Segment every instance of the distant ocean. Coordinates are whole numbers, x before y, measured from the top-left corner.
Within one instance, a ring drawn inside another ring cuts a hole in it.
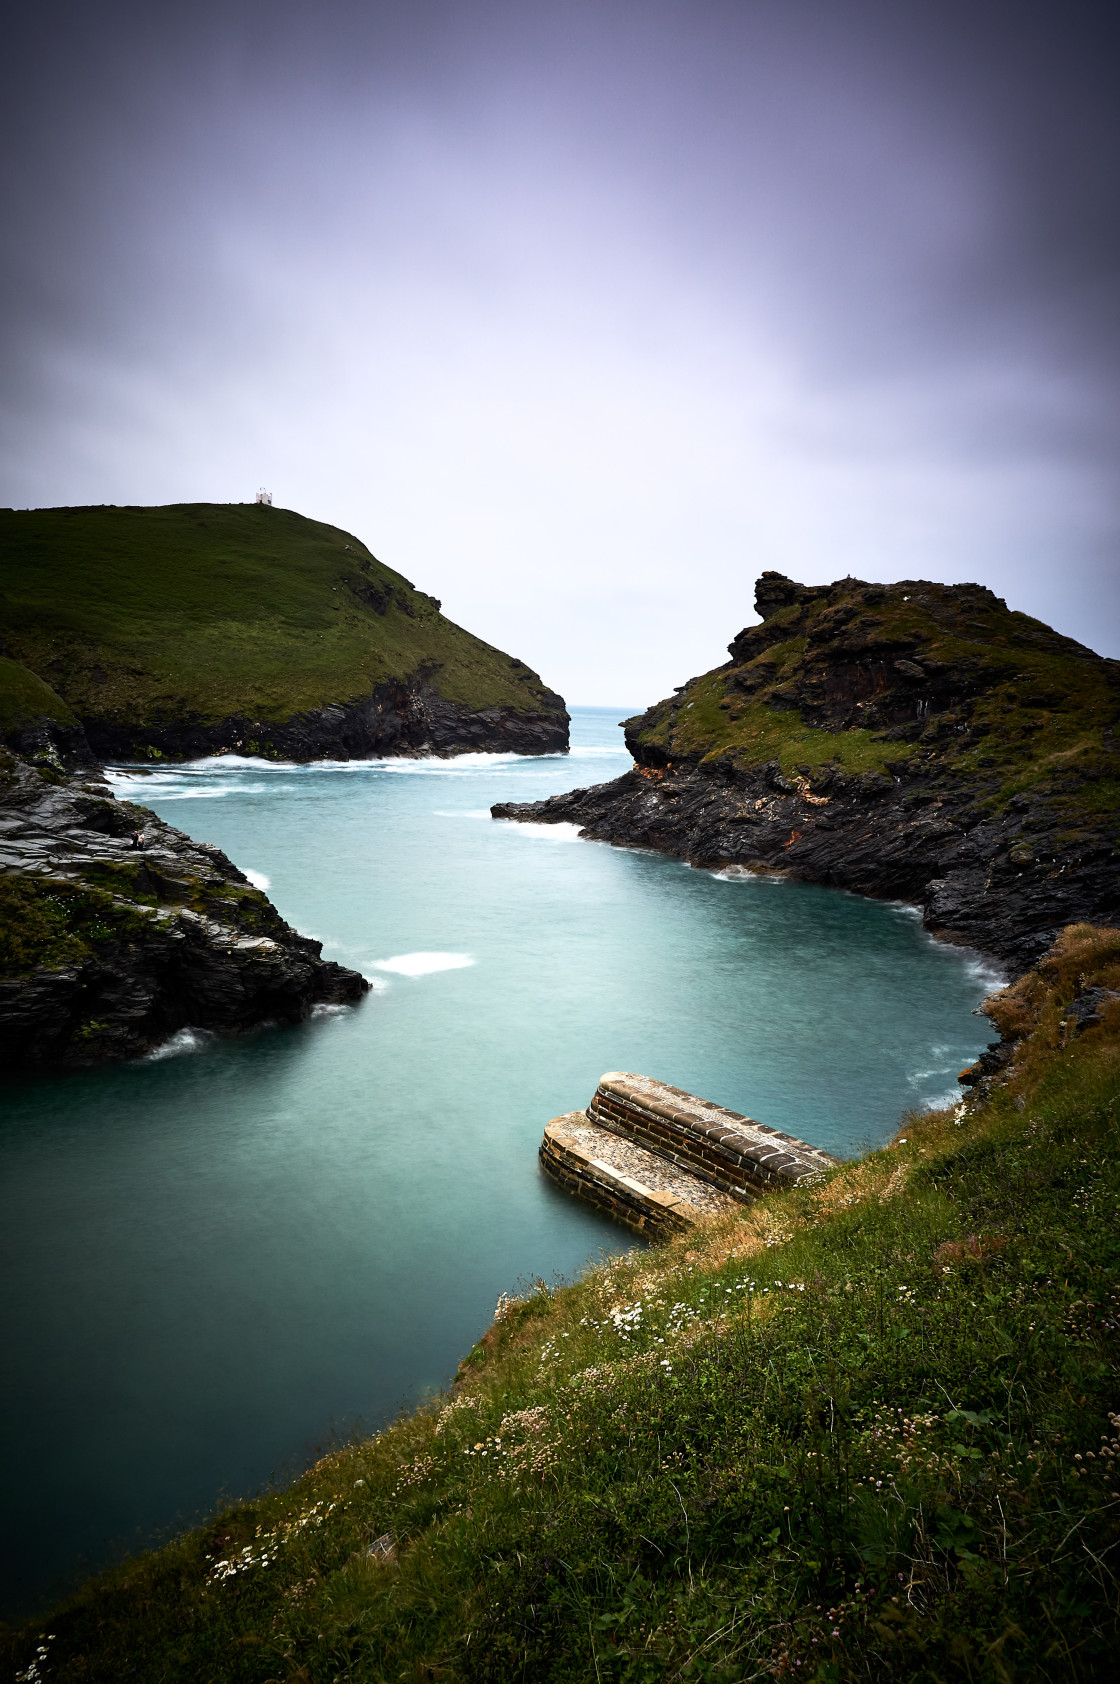
[[[910,909],[772,878],[729,879],[651,854],[580,841],[574,828],[494,823],[488,807],[614,778],[629,766],[617,725],[625,710],[575,709],[571,755],[280,766],[229,758],[142,774],[118,772],[116,787],[199,839],[220,844],[300,931],[322,938],[325,954],[365,972],[374,990],[357,1009],[329,1009],[304,1027],[226,1042],[184,1033],[148,1060],[111,1070],[8,1082],[0,1140],[3,1382],[3,1576],[10,1614],[44,1600],[65,1576],[198,1518],[220,1500],[297,1473],[335,1433],[371,1428],[443,1384],[490,1321],[497,1296],[534,1276],[564,1276],[635,1241],[543,1180],[535,1156],[545,1121],[588,1102],[600,1073],[613,1067],[649,1073],[843,1154],[883,1141],[907,1108],[944,1100],[991,1034],[973,1009],[998,979],[975,955],[931,941]]]

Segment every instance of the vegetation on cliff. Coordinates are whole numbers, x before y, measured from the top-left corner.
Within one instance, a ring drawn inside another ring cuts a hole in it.
[[[1029,790],[1077,818],[1087,805],[1095,814],[1120,813],[1120,776],[1113,737],[1120,720],[1120,664],[1103,659],[976,585],[948,586],[916,580],[880,587],[849,578],[824,587],[807,587],[764,573],[757,590],[762,624],[742,630],[730,646],[731,662],[691,683],[628,724],[627,741],[644,764],[663,765],[672,760],[741,769],[776,760],[784,774],[810,778],[832,764],[850,772],[910,773],[920,764],[929,790],[968,784],[996,809]]]
[[[36,761],[0,749],[0,1066],[91,1063],[143,1054],[184,1027],[231,1034],[267,1021],[298,1022],[319,1002],[356,1002],[368,987],[359,974],[321,958],[321,943],[300,936],[218,848],[194,842],[143,807],[115,799],[103,781],[66,772],[50,744]],[[131,844],[137,831],[146,837],[143,849]]]
[[[202,505],[149,508],[92,507],[0,512],[0,551],[4,558],[0,617],[9,654],[51,688],[84,724],[96,749],[168,745],[167,729],[188,722],[204,727],[241,720],[239,740],[246,751],[269,752],[271,728],[297,717],[361,702],[385,686],[427,686],[443,704],[466,713],[502,708],[516,716],[554,716],[566,726],[562,703],[529,668],[444,618],[439,603],[375,558],[360,540],[334,527],[265,505]]]
[[[78,722],[72,710],[52,688],[21,664],[5,656],[0,656],[0,741],[9,734],[33,727],[44,720],[70,727],[76,726]]]
[[[769,572],[759,579],[755,601],[763,623],[738,633],[727,664],[691,682],[625,725],[635,770],[610,784],[565,793],[540,803],[495,805],[494,817],[578,824],[591,837],[672,852],[696,864],[788,873],[848,890],[920,902],[927,927],[998,955],[1019,968],[1033,962],[1070,921],[1120,922],[1120,775],[1115,731],[1120,719],[1120,663],[1104,659],[1005,604],[984,587],[912,581],[880,586],[851,579],[811,588]]]
[[[19,1677],[67,1680],[494,1680],[881,1680],[1077,1680],[1112,1677],[1120,1617],[1113,1559],[1120,1525],[1120,933],[1083,926],[1069,929],[1043,964],[990,1006],[1016,1051],[964,1109],[908,1118],[892,1146],[823,1175],[817,1185],[772,1195],[700,1234],[592,1271],[581,1282],[510,1301],[463,1364],[453,1392],[367,1441],[336,1449],[293,1486],[236,1506],[163,1549],[107,1572],[9,1643]]]

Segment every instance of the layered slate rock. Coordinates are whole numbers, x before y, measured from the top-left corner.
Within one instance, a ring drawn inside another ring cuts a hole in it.
[[[299,935],[219,848],[195,842],[145,808],[116,800],[96,768],[67,772],[53,746],[34,763],[0,750],[0,1066],[81,1065],[143,1054],[184,1028],[230,1035],[267,1022],[298,1023],[318,1005],[355,1003],[369,987],[361,974],[322,959],[320,942]],[[143,848],[132,845],[137,832],[143,833]]]
[[[545,1172],[568,1191],[627,1226],[654,1237],[668,1237],[725,1214],[768,1189],[813,1181],[839,1160],[801,1140],[654,1079],[631,1073],[606,1072],[587,1110],[553,1119],[546,1127],[539,1155]]]
[[[660,851],[727,873],[775,872],[851,891],[921,904],[926,928],[1024,967],[1035,963],[1069,922],[1120,923],[1120,666],[1021,613],[981,586],[908,581],[886,586],[847,579],[814,588],[766,573],[759,579],[755,605],[763,619],[731,640],[729,663],[689,682],[624,726],[634,769],[609,784],[567,792],[537,803],[495,805],[494,818],[578,824],[587,837]]]

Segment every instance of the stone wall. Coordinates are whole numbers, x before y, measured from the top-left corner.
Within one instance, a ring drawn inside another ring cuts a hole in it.
[[[586,1123],[585,1113],[577,1112],[554,1119],[546,1127],[539,1154],[542,1166],[548,1175],[568,1192],[634,1230],[653,1238],[663,1238],[695,1228],[699,1213],[685,1201],[668,1192],[650,1188],[590,1154],[570,1132],[572,1125]]]
[[[751,1199],[770,1187],[796,1185],[822,1173],[839,1160],[801,1140],[651,1078],[624,1072],[608,1072],[601,1078],[587,1116],[602,1127],[624,1135],[684,1167],[711,1184],[742,1200]]]

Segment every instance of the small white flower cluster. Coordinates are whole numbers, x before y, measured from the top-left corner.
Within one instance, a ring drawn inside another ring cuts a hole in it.
[[[499,1295],[494,1314],[494,1322],[500,1322],[507,1318],[514,1309],[524,1301],[521,1297],[503,1292]]]
[[[913,1289],[906,1285],[900,1285],[898,1288],[898,1304],[903,1305],[914,1304],[917,1300],[917,1296]]]
[[[325,1503],[321,1500],[293,1519],[282,1522],[270,1532],[258,1525],[254,1541],[228,1557],[217,1559],[207,1577],[207,1584],[222,1583],[256,1567],[266,1567],[273,1564],[281,1547],[306,1530],[322,1526],[338,1506],[338,1502]]]
[[[453,1399],[442,1409],[435,1425],[434,1432],[437,1436],[444,1431],[448,1423],[457,1412],[474,1409],[476,1399],[464,1393]]]
[[[624,1340],[628,1340],[631,1334],[640,1330],[643,1317],[643,1305],[640,1301],[632,1305],[618,1305],[611,1308],[608,1313],[609,1320],[613,1328]]]
[[[424,1483],[432,1474],[436,1465],[435,1460],[429,1456],[418,1456],[413,1462],[402,1467],[394,1491],[395,1496],[411,1486]]]
[[[525,1474],[542,1474],[556,1464],[558,1445],[542,1438],[543,1429],[549,1422],[549,1411],[544,1405],[508,1413],[502,1420],[496,1434],[463,1448],[463,1456],[491,1462],[499,1478],[514,1479]]]
[[[15,1674],[16,1684],[39,1684],[43,1677],[41,1668],[47,1657],[49,1644],[54,1640],[54,1634],[45,1634],[43,1640],[36,1649],[35,1654],[27,1668]]]
[[[593,1392],[609,1391],[615,1382],[615,1370],[612,1363],[592,1366],[573,1375],[568,1384],[568,1389],[577,1393],[582,1391]]]

